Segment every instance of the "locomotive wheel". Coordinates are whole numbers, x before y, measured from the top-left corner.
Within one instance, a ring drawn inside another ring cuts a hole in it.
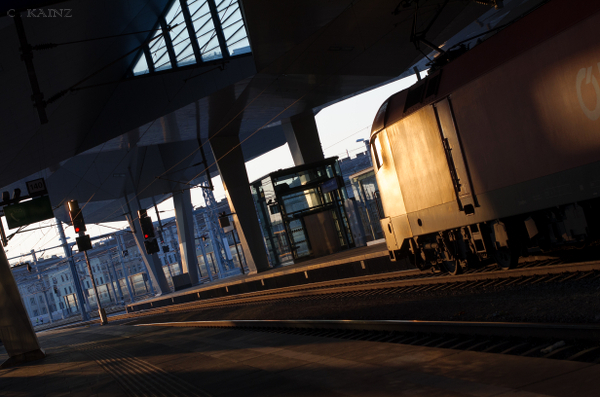
[[[508,270],[516,266],[518,259],[518,255],[513,251],[508,248],[502,248],[495,251],[494,259],[496,260],[497,266],[503,270]]]
[[[460,264],[459,260],[455,259],[454,260],[446,261],[443,262],[444,267],[447,272],[451,275],[456,275],[461,273],[462,268]]]

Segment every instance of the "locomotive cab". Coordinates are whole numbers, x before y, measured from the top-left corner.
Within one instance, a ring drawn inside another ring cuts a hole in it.
[[[442,232],[445,228],[468,223],[464,218],[475,213],[476,203],[454,122],[450,102],[447,98],[411,112],[421,101],[411,105],[411,99],[417,93],[434,95],[440,80],[439,72],[409,89],[393,96],[384,103],[377,113],[371,135],[371,152],[378,182],[385,217],[381,220],[391,260],[411,255],[414,263],[419,267],[448,270],[454,273],[459,272],[466,260],[464,247],[449,249],[446,245],[456,245],[462,237]],[[443,218],[438,217],[440,210],[447,215]],[[477,245],[486,246],[482,239]]]

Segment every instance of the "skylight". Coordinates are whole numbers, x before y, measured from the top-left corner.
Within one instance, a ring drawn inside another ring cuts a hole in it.
[[[175,0],[164,15],[159,18],[157,30],[150,36],[148,43],[144,45],[132,68],[134,76],[141,75],[163,70],[245,54],[251,52],[247,33],[238,0]]]

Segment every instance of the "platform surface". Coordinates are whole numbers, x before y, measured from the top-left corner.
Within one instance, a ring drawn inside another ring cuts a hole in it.
[[[0,395],[7,397],[40,396],[240,396],[246,397],[299,396],[501,396],[523,397],[544,396],[598,396],[597,380],[600,376],[600,365],[554,360],[383,343],[238,330],[113,325],[48,331],[39,334],[40,342],[48,354],[47,358],[18,367],[0,370]],[[0,346],[0,360],[5,352]]]
[[[222,286],[229,286],[238,284],[249,283],[258,280],[274,279],[283,276],[295,273],[309,272],[317,269],[321,269],[363,261],[367,261],[376,258],[388,257],[387,245],[383,243],[373,245],[355,248],[343,251],[330,255],[318,258],[311,259],[294,264],[275,268],[256,274],[238,275],[212,281],[187,288],[138,301],[126,306],[137,307],[144,304],[152,302],[163,301],[185,295],[192,294]]]

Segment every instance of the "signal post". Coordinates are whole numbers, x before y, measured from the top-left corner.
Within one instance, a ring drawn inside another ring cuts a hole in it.
[[[108,322],[105,310],[102,307],[93,275],[87,252],[92,246],[89,235],[85,235],[86,228],[84,218],[76,200],[72,200],[68,202],[69,213],[75,232],[80,236],[75,239],[79,250],[81,253],[83,251],[94,292],[98,308],[99,318],[100,316],[101,326],[107,324]]]

